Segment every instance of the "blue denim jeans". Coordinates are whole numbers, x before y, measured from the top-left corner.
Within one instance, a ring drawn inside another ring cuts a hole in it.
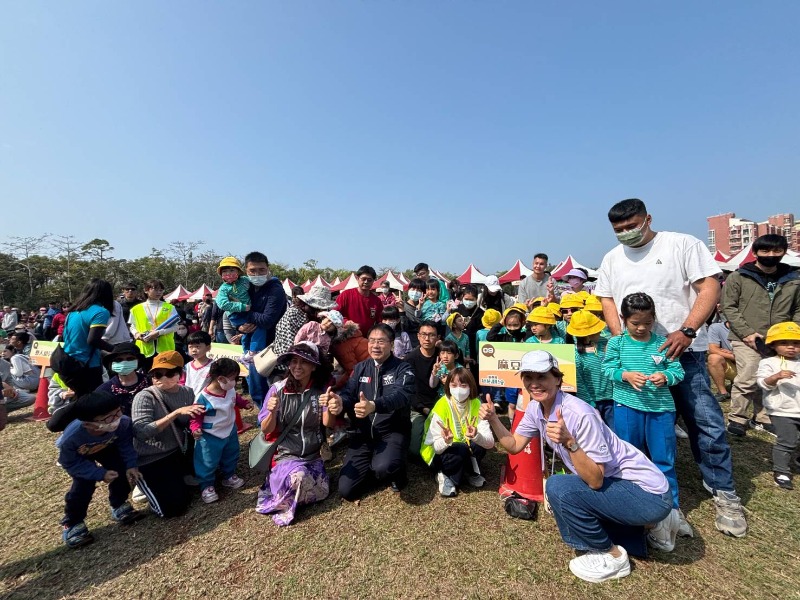
[[[676,441],[674,425],[675,421],[674,412],[648,412],[615,403],[614,414],[615,432],[619,438],[631,444],[648,455],[650,459],[666,477],[669,483],[673,501],[673,508],[679,508],[677,475],[675,471]]]
[[[249,374],[246,379],[247,379],[248,387],[252,401],[260,409],[263,403],[265,395],[269,389],[268,380],[257,372],[254,364],[250,364],[248,367]]]
[[[614,424],[614,402],[611,400],[602,400],[595,403],[595,408],[599,413],[604,423],[613,431],[615,431]]]
[[[714,491],[735,492],[732,472],[731,451],[726,436],[725,420],[719,404],[711,392],[706,364],[706,352],[687,352],[682,355],[680,361],[686,373],[683,381],[670,389],[675,401],[677,413],[682,417],[687,427],[692,452],[706,487]]]
[[[672,497],[669,491],[662,494],[654,494],[646,491],[633,482],[616,478],[605,478],[601,489],[593,490],[576,474],[549,476],[546,485],[546,495],[552,509],[564,542],[579,551],[608,550],[615,544],[622,545],[631,556],[647,557],[645,525],[658,523],[668,515],[672,508]]]

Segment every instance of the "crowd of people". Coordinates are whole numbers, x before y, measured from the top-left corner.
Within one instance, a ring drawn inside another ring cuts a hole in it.
[[[29,316],[6,305],[1,323],[10,336],[0,365],[3,382],[3,415],[33,403],[40,374],[25,356],[34,338],[62,341],[51,358],[48,429],[58,432],[59,463],[73,479],[65,498],[62,539],[71,548],[93,541],[84,519],[97,482],[108,483],[112,519],[125,525],[142,517],[130,498],[146,501],[152,513],[167,519],[184,513],[198,489],[203,503],[220,501],[219,487],[241,488],[236,410],[256,407],[261,456],[269,470],[259,488],[255,509],[282,527],[293,522],[301,506],[321,501],[331,493],[326,462],[336,444],[348,444],[336,482],[339,496],[355,503],[374,485],[400,492],[408,485],[408,460],[427,465],[442,497],[455,497],[463,486],[485,486],[484,458],[498,442],[508,453],[520,453],[537,436],[553,451],[547,465],[546,499],[565,542],[578,552],[569,567],[576,576],[593,583],[630,574],[629,556],[647,556],[648,546],[672,552],[678,536],[694,535],[681,509],[676,463],[677,435],[686,435],[703,484],[714,500],[716,529],[735,538],[747,535],[747,521],[735,487],[728,434],[742,437],[750,427],[774,434],[773,479],[780,488],[792,489],[791,459],[800,433],[800,272],[780,262],[788,246],[783,236],[764,235],[752,245],[756,259],[722,281],[720,269],[700,240],[685,234],[655,231],[644,203],[633,198],[613,205],[607,216],[619,244],[604,256],[592,293],[587,290],[588,272],[574,268],[559,285],[547,272],[548,256],[535,254],[532,274],[522,281],[514,298],[492,275],[481,286],[431,279],[428,264],[419,263],[405,293],[384,283],[374,289],[378,274],[367,264],[356,272],[358,286],[334,296],[323,286],[296,290],[289,299],[262,252],[223,259],[219,266],[220,290],[188,311],[164,301],[163,282],[145,281],[140,298],[136,284],[125,284],[118,300],[109,282],[93,279],[71,306],[50,305]],[[520,360],[521,389],[482,386],[478,356],[482,342],[534,343]],[[577,394],[562,391],[564,373],[547,344],[574,344]],[[212,343],[223,341],[243,346],[239,361],[210,357]],[[235,391],[241,365],[246,366],[248,401]],[[727,427],[720,403],[732,399]],[[566,472],[554,475],[557,460]]]

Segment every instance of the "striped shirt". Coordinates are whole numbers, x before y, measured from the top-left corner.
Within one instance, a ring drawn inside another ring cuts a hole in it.
[[[594,348],[590,348],[585,351],[579,351],[576,346],[576,360],[577,396],[594,407],[597,401],[613,400],[613,384],[611,379],[607,377],[602,366],[606,350],[606,341],[602,339],[597,342]]]
[[[659,347],[665,342],[666,338],[652,333],[649,342],[641,342],[633,339],[626,332],[610,339],[607,344],[605,357],[602,364],[605,375],[613,381],[613,398],[615,402],[634,409],[646,412],[675,412],[674,401],[668,387],[676,384],[684,379],[684,371],[679,361],[666,359],[666,351],[658,351]],[[621,377],[624,372],[639,372],[648,376],[657,373],[664,373],[668,384],[657,388],[651,381],[647,381],[641,391],[637,391]]]

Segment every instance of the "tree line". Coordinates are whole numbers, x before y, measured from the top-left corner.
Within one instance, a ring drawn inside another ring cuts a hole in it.
[[[8,239],[5,245],[5,252],[0,252],[0,301],[4,304],[27,308],[44,305],[50,300],[73,301],[90,278],[99,277],[108,281],[118,290],[122,284],[132,281],[140,285],[147,279],[159,279],[163,281],[168,292],[181,285],[191,292],[204,283],[216,288],[220,284],[216,270],[219,260],[234,253],[223,254],[206,248],[203,241],[177,241],[169,243],[165,248],[152,248],[149,255],[133,259],[115,258],[114,248],[108,240],[97,238],[84,242],[71,235],[44,234],[39,236],[15,236]],[[300,284],[319,275],[328,281],[349,276],[352,270],[321,267],[316,259],[308,259],[298,269],[279,262],[271,262],[271,272],[282,280],[286,278]],[[382,267],[377,272],[382,273],[389,269],[398,272],[395,267]],[[412,272],[406,269],[405,276],[411,276]]]

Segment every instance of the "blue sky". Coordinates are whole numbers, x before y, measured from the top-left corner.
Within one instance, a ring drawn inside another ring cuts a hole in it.
[[[544,250],[556,261],[570,252],[592,267],[615,242],[604,215],[612,203],[627,197],[642,197],[654,216],[654,228],[687,232],[706,239],[706,216],[728,211],[757,220],[793,209],[799,218],[798,186],[800,150],[800,46],[795,42],[800,2],[598,2],[337,0],[265,2],[25,2],[5,3],[0,28],[0,191],[3,231],[23,236],[49,232],[110,240],[118,257],[136,257],[175,241],[204,240],[207,248],[240,255],[258,248],[275,260],[298,266],[309,257],[334,268],[356,268],[362,264],[408,268],[423,259],[438,269],[460,273],[470,261],[489,273]]]

